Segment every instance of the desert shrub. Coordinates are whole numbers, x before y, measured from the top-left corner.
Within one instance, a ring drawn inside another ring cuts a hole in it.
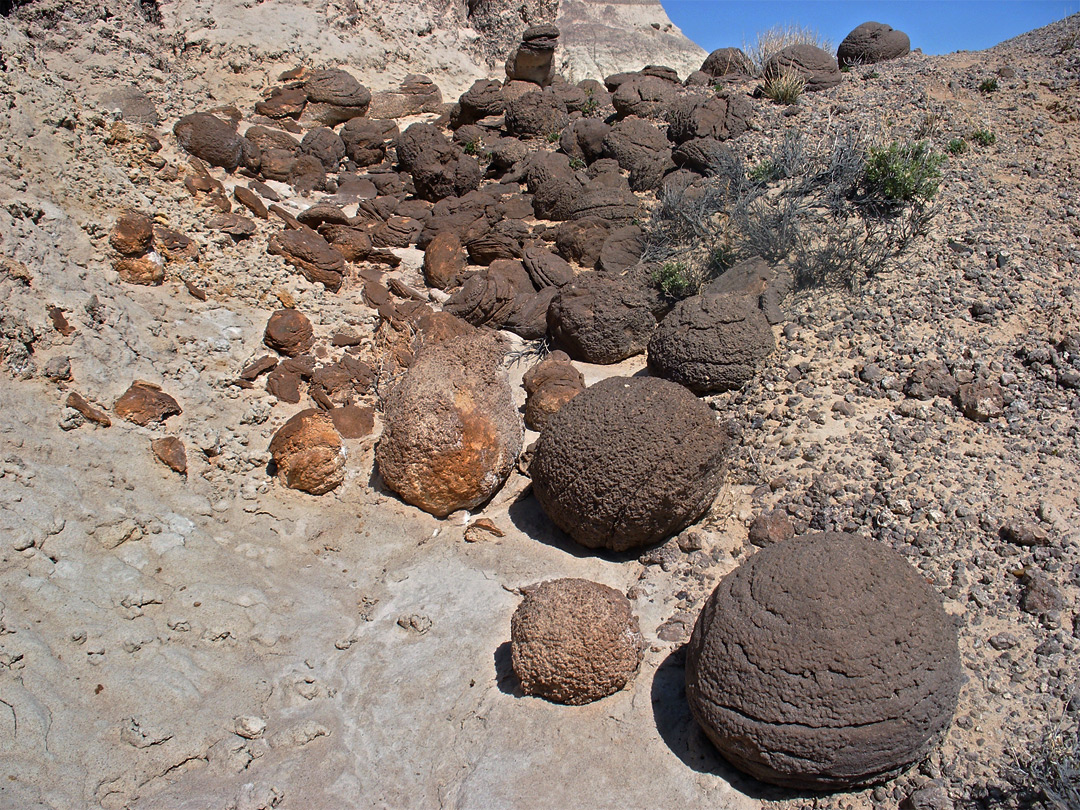
[[[934,212],[930,203],[937,189],[941,158],[921,143],[874,148],[853,128],[835,132],[826,143],[812,144],[793,127],[758,164],[748,169],[741,158],[733,156],[714,168],[711,177],[683,188],[666,188],[645,227],[645,260],[655,267],[671,261],[684,264],[691,279],[699,285],[742,259],[757,255],[773,263],[787,263],[799,287],[826,286],[856,287],[864,278],[879,271],[917,236],[923,234]]]
[[[547,136],[547,142],[550,144],[558,143],[561,137],[561,132],[557,131],[552,131]]]
[[[919,141],[914,143],[903,143],[894,142],[885,148],[870,148],[865,174],[868,198],[877,198],[882,204],[891,205],[902,203],[927,203],[937,194],[941,173],[940,168],[943,158],[932,151],[926,142]]]
[[[598,101],[594,96],[593,91],[586,91],[587,95],[586,101],[582,107],[581,111],[584,117],[596,117],[600,109],[600,105]]]
[[[998,82],[996,78],[988,78],[980,83],[978,90],[985,94],[997,91],[999,88]]]
[[[806,82],[802,75],[796,70],[783,70],[777,75],[767,77],[762,84],[762,95],[779,104],[792,104],[796,103],[806,88]]]
[[[700,286],[700,281],[695,279],[689,267],[684,262],[668,261],[650,271],[650,281],[665,297],[676,299],[681,299],[695,293]]]
[[[586,162],[582,158],[576,157],[572,157],[569,162],[570,168],[577,170],[583,169],[587,167]]]
[[[982,146],[989,146],[996,143],[996,135],[991,131],[984,129],[980,129],[972,132],[971,139],[978,144]]]
[[[968,149],[967,141],[961,137],[950,139],[946,147],[946,151],[953,155],[957,155],[965,153]]]
[[[464,153],[471,156],[475,156],[480,153],[482,145],[480,139],[474,139],[465,143],[463,147]]]
[[[757,34],[753,42],[744,42],[742,48],[750,60],[758,76],[762,73],[765,62],[774,54],[786,47],[797,44],[809,44],[827,51],[832,51],[832,43],[814,29],[794,23],[778,25]]]

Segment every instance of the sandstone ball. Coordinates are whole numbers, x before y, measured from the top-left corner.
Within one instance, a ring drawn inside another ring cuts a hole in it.
[[[511,630],[512,665],[524,692],[563,704],[580,705],[597,700],[620,690],[632,679],[642,658],[643,643],[636,618],[626,597],[615,589],[588,580],[567,578],[544,582],[528,593],[512,617]]]
[[[878,542],[843,533],[824,533],[787,540],[759,551],[722,580],[703,608],[688,646],[686,676],[688,698],[693,715],[726,760],[760,780],[792,788],[825,790],[848,789],[887,780],[923,759],[941,739],[955,710],[961,678],[956,629],[944,610],[940,597],[900,555]]]
[[[706,512],[719,489],[730,439],[709,407],[680,385],[651,377],[610,377],[577,394],[550,417],[538,440],[530,470],[535,496],[554,523],[584,546],[621,551],[653,543],[677,533]]]
[[[318,495],[331,491],[343,482],[345,471],[345,453],[342,439],[335,427],[332,417],[327,412],[314,409],[307,409],[296,414],[283,425],[272,439],[269,448],[279,478],[287,487]]]

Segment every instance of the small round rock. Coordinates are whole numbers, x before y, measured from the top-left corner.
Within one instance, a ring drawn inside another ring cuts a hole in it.
[[[634,677],[642,658],[643,641],[628,599],[614,588],[583,579],[566,578],[543,582],[528,593],[512,617],[511,628],[512,665],[524,693],[571,705],[580,705],[597,700],[620,690]]]
[[[956,628],[944,610],[940,597],[905,559],[887,546],[850,533],[823,533],[787,540],[759,551],[723,579],[703,607],[687,649],[686,694],[694,717],[727,761],[760,780],[795,789],[845,790],[885,781],[925,758],[943,737],[956,708],[961,676]]]

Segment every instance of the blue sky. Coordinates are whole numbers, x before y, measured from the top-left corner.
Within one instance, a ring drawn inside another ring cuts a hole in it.
[[[939,54],[962,50],[981,50],[1025,32],[1048,24],[1080,11],[1080,0],[966,0],[959,2],[937,2],[930,0],[895,2],[852,0],[661,0],[669,17],[689,37],[708,51],[727,46],[739,46],[754,39],[755,34],[774,25],[795,22],[816,29],[836,46],[856,25],[871,20],[885,23],[908,34],[913,48],[921,47],[926,54]]]

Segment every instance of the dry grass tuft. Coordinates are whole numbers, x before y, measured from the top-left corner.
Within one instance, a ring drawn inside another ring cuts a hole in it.
[[[778,75],[766,77],[762,85],[762,92],[765,97],[779,104],[795,104],[805,90],[806,82],[802,75],[797,70],[791,69],[781,70]]]

